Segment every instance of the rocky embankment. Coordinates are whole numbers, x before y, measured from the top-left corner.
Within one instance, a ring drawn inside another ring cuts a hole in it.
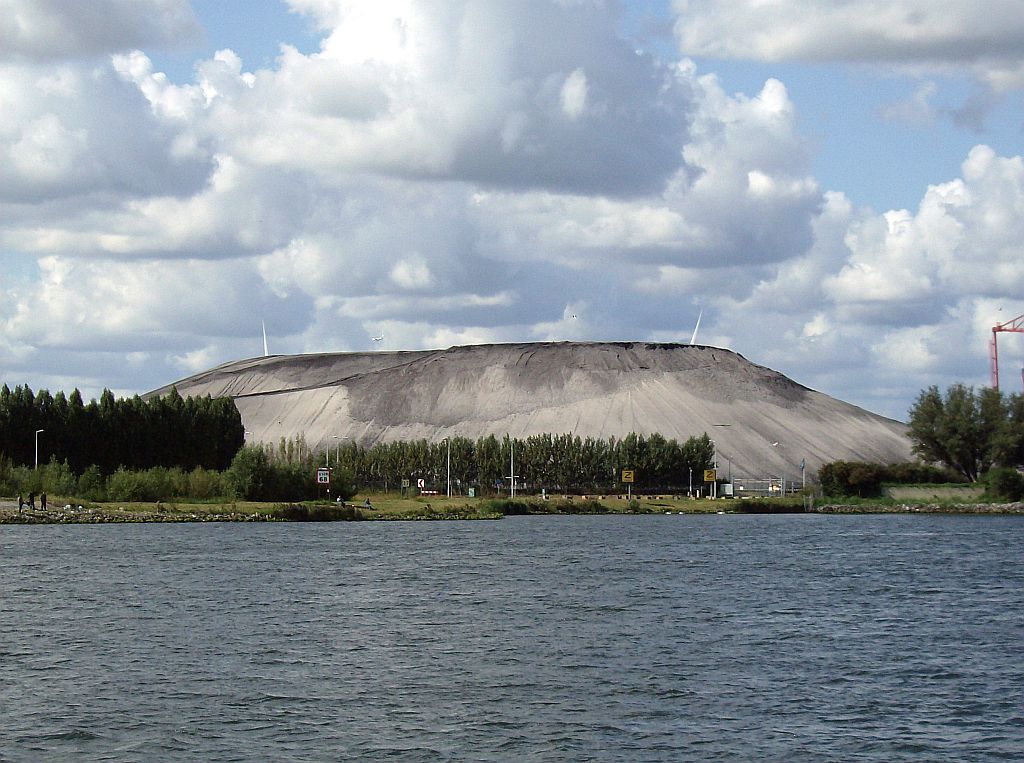
[[[1017,503],[934,504],[858,505],[829,505],[815,506],[810,513],[829,514],[869,514],[892,513],[929,514],[970,514],[985,515],[1008,514],[1024,514],[1024,503]]]
[[[98,509],[73,506],[48,507],[45,511],[39,508],[33,509],[25,508],[19,511],[15,503],[0,505],[0,524],[88,524],[111,523],[192,522],[228,522],[279,521],[278,517],[269,512],[196,511],[191,506],[186,512],[166,508],[149,511],[110,508]]]

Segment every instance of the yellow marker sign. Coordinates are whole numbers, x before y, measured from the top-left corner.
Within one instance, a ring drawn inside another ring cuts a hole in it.
[[[717,481],[717,473],[715,469],[704,469],[704,482],[713,482]]]
[[[634,483],[634,470],[622,470],[622,483]]]

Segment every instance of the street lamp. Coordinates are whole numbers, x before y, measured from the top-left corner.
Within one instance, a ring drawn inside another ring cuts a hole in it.
[[[766,476],[768,484],[768,495],[773,491],[773,479],[770,473],[770,467],[766,466]],[[780,478],[782,495],[784,496],[785,492],[785,480],[784,476]],[[780,445],[780,441],[774,441],[769,444],[773,450],[779,448]]]
[[[39,434],[44,432],[44,429],[39,429],[35,431],[35,464],[34,468],[37,470],[38,468],[39,454]]]
[[[450,438],[446,436],[445,440],[447,444],[447,497],[451,499],[451,445]]]
[[[713,468],[715,472],[715,479],[712,484],[712,499],[717,499],[717,446],[715,440],[710,440],[713,447]]]
[[[714,447],[713,454],[714,468],[716,472],[716,480],[713,486],[713,497],[717,499],[717,468],[718,470],[717,461],[717,447],[712,439],[712,443]],[[727,428],[733,425],[730,423],[713,423],[712,426],[716,428]],[[729,483],[732,484],[731,471],[731,459],[729,462],[730,467],[729,470]]]
[[[515,474],[514,461],[514,446],[515,440],[509,435],[510,451],[510,474],[509,478],[511,483],[510,494],[510,498],[515,499],[516,478],[518,476]]]

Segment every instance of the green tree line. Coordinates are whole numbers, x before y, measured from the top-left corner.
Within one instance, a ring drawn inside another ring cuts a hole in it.
[[[105,389],[100,398],[86,404],[77,388],[67,397],[62,391],[52,395],[46,388],[35,393],[26,385],[10,389],[5,383],[0,389],[0,452],[15,465],[35,465],[37,431],[44,430],[38,436],[40,464],[55,459],[79,475],[93,465],[104,475],[110,475],[120,467],[131,470],[167,467],[219,470],[227,468],[244,441],[244,430],[238,410],[230,398],[192,397],[182,398],[174,388],[166,395],[144,400],[140,397],[118,398]]]
[[[715,449],[707,434],[690,438],[683,443],[655,434],[648,436],[632,433],[622,438],[599,439],[568,434],[547,434],[518,438],[488,436],[476,439],[453,437],[449,441],[431,442],[424,440],[379,443],[367,449],[354,443],[345,443],[321,455],[321,463],[326,465],[328,458],[361,485],[384,490],[397,490],[405,478],[413,485],[421,478],[430,489],[446,490],[449,450],[453,493],[469,485],[488,491],[509,487],[513,462],[519,488],[535,492],[542,490],[570,493],[612,492],[624,490],[620,474],[627,469],[635,471],[634,490],[667,492],[687,490],[692,472],[694,488],[702,485],[703,470],[711,467]]]

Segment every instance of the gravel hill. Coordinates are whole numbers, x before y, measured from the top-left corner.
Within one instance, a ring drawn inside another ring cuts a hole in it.
[[[463,346],[440,350],[274,356],[231,362],[175,383],[181,395],[232,395],[240,411],[250,441],[273,442],[302,433],[315,450],[352,439],[368,446],[376,442],[422,438],[438,441],[449,435],[470,437],[572,432],[584,437],[618,438],[632,432],[684,439],[707,432],[717,445],[720,468],[744,476],[775,475],[798,479],[800,459],[805,459],[809,477],[824,463],[840,459],[894,462],[912,459],[905,425],[807,388],[731,351],[709,346],[634,342],[563,342]]]

